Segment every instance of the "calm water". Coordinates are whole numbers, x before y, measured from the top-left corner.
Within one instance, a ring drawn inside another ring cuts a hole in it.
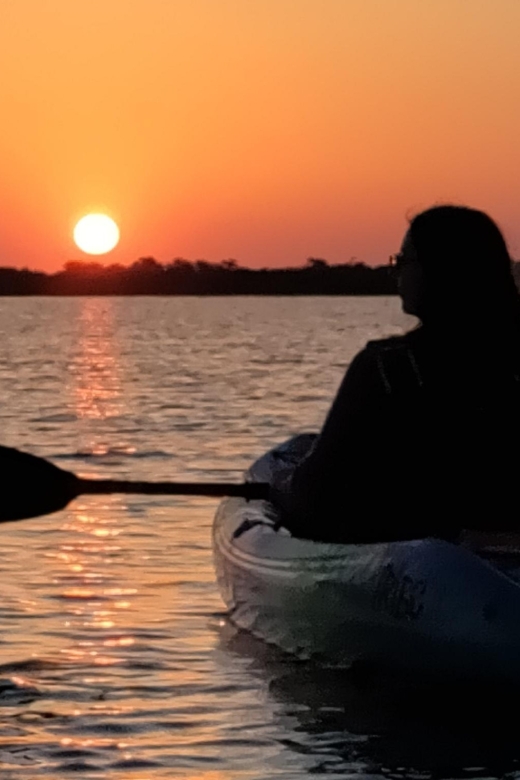
[[[234,631],[227,621],[214,581],[210,537],[215,500],[105,497],[78,500],[60,514],[1,526],[0,778],[70,777],[143,780],[176,777],[203,780],[319,777],[512,777],[517,769],[516,708],[508,715],[466,692],[456,702],[424,695],[405,701],[395,692],[302,665]],[[367,340],[402,330],[405,322],[396,299],[244,299],[0,299],[1,443],[26,449],[84,475],[161,479],[237,479],[253,458],[294,433],[318,428],[350,358]]]

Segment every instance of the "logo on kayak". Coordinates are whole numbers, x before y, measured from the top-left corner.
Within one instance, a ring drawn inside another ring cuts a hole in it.
[[[421,615],[424,608],[423,597],[426,591],[426,580],[416,580],[408,575],[398,576],[392,564],[387,564],[382,571],[377,580],[373,598],[373,609],[386,612],[396,619],[417,620]]]

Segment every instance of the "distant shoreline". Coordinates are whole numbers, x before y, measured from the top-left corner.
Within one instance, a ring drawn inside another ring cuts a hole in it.
[[[128,266],[113,265],[106,267],[96,263],[68,262],[62,271],[52,274],[24,269],[0,267],[0,296],[82,296],[86,295],[107,296],[149,295],[200,296],[269,296],[296,296],[393,295],[397,293],[396,282],[388,266],[371,267],[361,263],[330,265],[323,259],[310,258],[304,266],[293,268],[253,269],[240,267],[233,259],[214,264],[201,260],[193,262],[178,258],[165,266],[152,258],[143,258]]]

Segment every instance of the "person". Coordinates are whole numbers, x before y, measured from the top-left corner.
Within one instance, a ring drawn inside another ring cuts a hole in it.
[[[430,208],[412,219],[394,264],[403,311],[417,317],[420,325],[403,335],[370,342],[351,362],[324,424],[308,453],[291,472],[282,474],[272,491],[281,512],[281,522],[295,536],[331,542],[366,542],[434,535],[455,540],[463,528],[514,528],[516,518],[511,510],[517,467],[514,456],[520,439],[520,300],[512,273],[512,263],[502,232],[487,214],[464,206],[443,205]]]

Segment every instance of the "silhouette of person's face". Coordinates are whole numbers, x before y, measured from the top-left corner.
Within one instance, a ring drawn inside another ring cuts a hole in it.
[[[419,317],[421,311],[424,294],[424,278],[422,269],[417,260],[417,254],[410,235],[409,230],[405,236],[402,244],[397,267],[397,275],[398,291],[402,301],[402,308],[405,313]]]

